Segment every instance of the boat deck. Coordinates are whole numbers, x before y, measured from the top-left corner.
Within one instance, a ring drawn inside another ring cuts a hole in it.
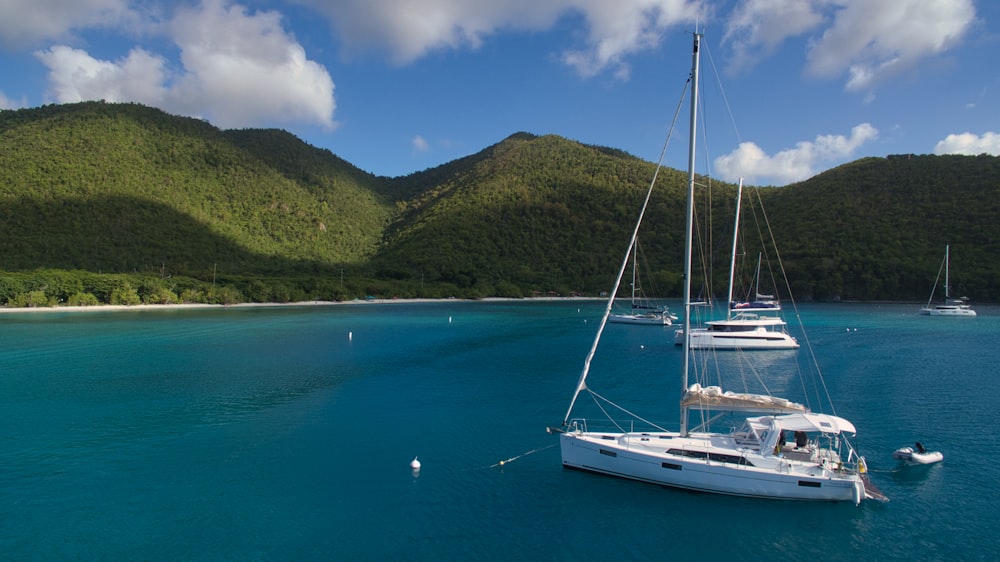
[[[812,443],[804,447],[797,447],[793,444],[784,446],[778,454],[763,455],[755,444],[732,435],[705,435],[693,434],[684,438],[676,433],[628,434],[592,434],[587,436],[599,443],[614,443],[623,448],[666,459],[682,457],[764,469],[815,477],[829,477],[844,470],[841,460],[834,452],[818,448]]]

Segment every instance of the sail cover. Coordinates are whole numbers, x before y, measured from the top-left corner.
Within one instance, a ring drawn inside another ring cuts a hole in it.
[[[806,407],[783,398],[757,394],[745,393],[725,392],[718,386],[711,386],[703,387],[697,383],[690,386],[685,393],[681,403],[685,407],[695,409],[735,411],[753,411],[779,413],[792,412],[806,412]]]

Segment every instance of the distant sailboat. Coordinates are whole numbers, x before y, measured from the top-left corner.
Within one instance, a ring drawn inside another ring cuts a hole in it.
[[[772,295],[763,295],[759,294],[760,256],[758,260],[757,271],[754,286],[754,298],[741,301],[734,301],[734,290],[738,237],[739,233],[742,195],[742,180],[738,188],[727,302],[727,315],[725,319],[706,322],[704,328],[691,328],[690,347],[695,349],[740,350],[783,350],[800,348],[797,340],[788,333],[786,323],[778,314],[781,309],[780,301]],[[683,345],[685,337],[685,330],[675,330],[674,345]]]
[[[666,306],[653,304],[650,300],[646,298],[639,284],[638,267],[638,242],[632,246],[632,275],[630,309],[626,312],[612,313],[608,321],[616,323],[665,326],[671,326],[673,320],[677,319],[676,315],[672,314]]]
[[[968,304],[968,298],[964,297],[956,299],[950,297],[949,271],[950,267],[950,245],[946,245],[946,252],[933,289],[930,297],[926,306],[920,310],[920,315],[960,317],[975,317],[976,313]],[[942,270],[945,272],[944,284],[945,298],[943,303],[933,306],[931,305]]]
[[[723,392],[720,387],[689,383],[689,374],[698,372],[696,365],[721,355],[703,351],[695,362],[690,345],[691,279],[695,173],[694,167],[698,100],[698,82],[700,34],[694,34],[691,79],[692,90],[688,170],[688,195],[684,274],[685,335],[683,368],[681,372],[680,430],[670,432],[597,393],[588,385],[588,376],[615,298],[611,295],[561,426],[548,429],[559,434],[562,466],[567,468],[690,490],[756,498],[860,502],[867,498],[885,498],[869,484],[864,458],[860,458],[847,437],[856,431],[850,421],[835,415],[814,413],[801,404],[764,394]],[[571,417],[582,392],[587,392],[607,419],[595,421]],[[707,426],[720,415],[735,416],[733,429],[726,433],[711,432]],[[703,422],[692,431],[689,427],[689,414],[701,412]],[[648,193],[631,239],[633,245],[650,197]],[[627,267],[627,253],[616,280],[616,289]],[[631,420],[615,419],[611,411],[629,416]],[[795,432],[794,442],[786,442],[785,432]],[[601,424],[607,424],[607,431],[599,429]]]

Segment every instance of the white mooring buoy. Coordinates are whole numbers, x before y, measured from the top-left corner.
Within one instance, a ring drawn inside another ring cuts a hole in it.
[[[417,457],[416,457],[411,461],[410,465],[411,469],[415,470],[419,470],[421,468],[421,464]]]

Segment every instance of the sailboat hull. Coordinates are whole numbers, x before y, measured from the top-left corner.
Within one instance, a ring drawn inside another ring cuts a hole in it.
[[[837,469],[824,463],[809,463],[765,456],[735,447],[717,447],[712,444],[724,444],[729,437],[717,434],[699,434],[682,437],[677,433],[602,433],[570,432],[560,435],[563,467],[695,491],[756,498],[813,501],[850,501],[857,504],[866,496],[862,478],[855,472]]]
[[[672,319],[661,314],[613,314],[608,317],[608,321],[613,323],[628,324],[651,325],[668,326],[672,326]]]
[[[920,310],[920,315],[939,316],[976,317],[976,312],[967,306],[957,305],[942,305],[932,308],[925,308]]]
[[[742,350],[765,349],[775,349],[779,350],[796,349],[800,347],[796,339],[786,333],[769,330],[762,328],[757,328],[749,331],[731,332],[716,331],[708,329],[693,329],[691,333],[690,349]],[[684,335],[683,330],[676,330],[674,345],[683,345]]]

